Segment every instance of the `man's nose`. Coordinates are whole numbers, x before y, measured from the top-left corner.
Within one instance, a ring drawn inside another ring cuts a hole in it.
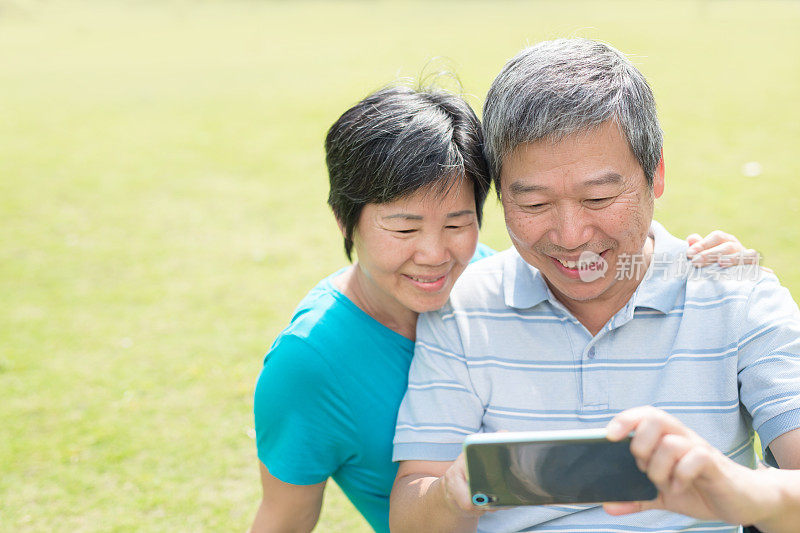
[[[556,210],[556,231],[552,242],[565,249],[572,250],[580,248],[591,240],[591,225],[581,206],[565,206]]]
[[[435,266],[445,263],[450,260],[450,252],[446,240],[440,235],[436,234],[422,235],[414,257],[415,262],[419,264]]]

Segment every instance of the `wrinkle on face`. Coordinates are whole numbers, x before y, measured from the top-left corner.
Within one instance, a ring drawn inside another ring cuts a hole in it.
[[[559,141],[544,140],[518,146],[503,162],[501,182],[505,220],[513,244],[528,263],[539,269],[553,290],[568,302],[598,302],[605,299],[624,300],[633,292],[639,281],[618,282],[612,278],[621,255],[644,253],[653,212],[655,195],[626,139],[614,122],[609,122],[595,128],[569,136]],[[566,277],[554,264],[555,259],[572,260],[583,251],[602,253],[609,263],[609,276],[586,283]]]
[[[478,229],[474,195],[469,180],[460,180],[456,186],[438,196],[425,189],[395,201],[364,206],[358,223],[354,231],[354,245],[357,261],[342,282],[346,294],[365,312],[388,327],[412,339],[417,313],[438,309],[446,302],[453,285],[473,256],[477,243]],[[424,278],[443,279],[441,287]]]

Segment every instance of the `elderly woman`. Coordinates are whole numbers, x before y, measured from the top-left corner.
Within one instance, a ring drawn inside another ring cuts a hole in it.
[[[407,385],[407,375],[414,348],[417,314],[438,309],[447,301],[451,288],[468,263],[493,252],[477,242],[483,204],[490,185],[487,166],[482,154],[483,139],[480,122],[468,104],[457,96],[440,91],[390,87],[369,96],[344,113],[329,130],[326,143],[330,188],[329,202],[341,230],[348,260],[355,249],[357,262],[326,277],[300,302],[289,325],[272,344],[257,384],[254,401],[258,453],[264,495],[253,524],[253,531],[310,531],[319,517],[325,483],[331,476],[376,531],[388,531],[389,496],[397,468],[391,460],[396,414]],[[718,232],[694,246],[729,253],[742,249],[736,240]]]

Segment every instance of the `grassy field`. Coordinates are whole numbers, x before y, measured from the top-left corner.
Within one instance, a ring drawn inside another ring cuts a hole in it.
[[[288,319],[295,304],[316,281],[344,263],[335,225],[325,205],[326,185],[322,143],[326,129],[348,105],[397,76],[417,75],[431,57],[445,57],[457,71],[476,109],[503,63],[527,43],[568,34],[604,39],[632,55],[653,84],[666,134],[667,189],[656,216],[677,235],[723,227],[760,251],[796,297],[800,297],[800,162],[795,151],[800,143],[800,3],[696,1],[646,2],[344,3],[0,0],[0,531],[231,531],[246,529],[260,497],[251,415],[253,387],[265,350]],[[328,488],[320,531],[359,531],[367,527],[334,485]],[[498,206],[490,198],[483,240],[494,247],[508,246]],[[757,160],[764,170],[757,178],[742,175],[742,165]]]

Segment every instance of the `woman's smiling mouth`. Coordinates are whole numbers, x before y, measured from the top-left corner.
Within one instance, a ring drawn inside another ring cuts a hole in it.
[[[429,291],[434,292],[442,289],[446,283],[447,277],[447,273],[437,276],[414,276],[406,274],[402,275],[410,281],[414,286],[425,291]]]

